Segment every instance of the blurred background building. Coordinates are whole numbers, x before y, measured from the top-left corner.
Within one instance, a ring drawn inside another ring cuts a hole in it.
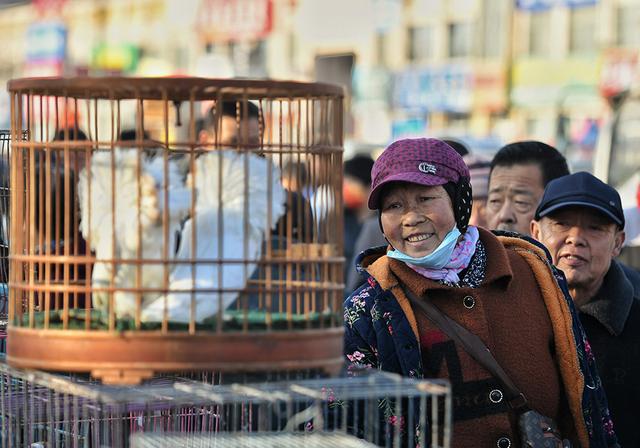
[[[640,168],[640,152],[633,149],[640,136],[640,100],[635,100],[634,86],[638,76],[638,52],[640,48],[640,0],[31,0],[0,0],[0,81],[23,76],[92,75],[242,77],[313,80],[342,84],[348,95],[345,130],[347,156],[359,152],[375,152],[395,138],[419,135],[454,137],[464,140],[474,152],[493,153],[505,142],[531,137],[554,145],[566,155],[573,170],[589,170],[619,186],[630,180]],[[8,95],[0,95],[0,128],[9,128]],[[624,200],[635,202],[635,191]]]

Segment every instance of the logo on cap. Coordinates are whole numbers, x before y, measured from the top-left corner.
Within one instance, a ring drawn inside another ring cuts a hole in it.
[[[425,162],[419,163],[418,170],[426,174],[436,174],[436,166],[432,164]]]

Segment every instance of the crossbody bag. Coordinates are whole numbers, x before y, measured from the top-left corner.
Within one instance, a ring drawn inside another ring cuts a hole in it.
[[[571,448],[570,442],[562,437],[553,419],[545,416],[530,408],[526,398],[513,382],[480,338],[446,315],[428,300],[421,299],[403,286],[403,291],[415,309],[419,310],[437,327],[465,349],[469,355],[490,372],[502,385],[505,391],[505,397],[510,407],[518,416],[518,423],[523,447],[538,448]]]

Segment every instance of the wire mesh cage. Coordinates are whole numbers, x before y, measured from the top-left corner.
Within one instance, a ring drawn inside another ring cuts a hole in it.
[[[7,290],[9,241],[8,233],[9,211],[9,155],[10,131],[4,130],[0,130],[0,352],[4,353],[6,350],[6,332],[8,321],[8,294]]]
[[[11,134],[10,130],[0,130],[0,352],[4,353],[6,349],[6,332],[8,321],[8,291],[7,287],[8,277],[9,233],[9,197],[10,187],[9,182],[10,150]],[[20,135],[21,140],[26,140],[26,131]]]
[[[353,378],[333,378],[252,384],[215,385],[185,378],[155,379],[139,386],[111,386],[79,378],[17,369],[0,362],[0,381],[3,391],[0,401],[2,446],[98,447],[103,446],[162,447],[176,446],[205,447],[303,446],[406,447],[446,447],[450,446],[451,408],[450,385],[445,381],[418,380],[375,371]]]
[[[342,88],[322,84],[241,80],[109,78],[78,78],[74,79],[25,79],[9,81],[12,114],[11,191],[11,222],[8,361],[16,366],[48,370],[87,371],[107,382],[138,382],[156,372],[197,370],[242,371],[321,369],[333,375],[341,368],[342,328],[341,324],[342,278]],[[18,139],[21,129],[27,129],[28,140]]]

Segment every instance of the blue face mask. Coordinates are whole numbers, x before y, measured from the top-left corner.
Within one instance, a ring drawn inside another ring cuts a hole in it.
[[[395,249],[387,252],[388,257],[423,268],[434,269],[442,269],[450,260],[458,240],[461,234],[456,225],[452,230],[448,233],[438,247],[432,252],[420,258],[415,258],[405,254]]]

